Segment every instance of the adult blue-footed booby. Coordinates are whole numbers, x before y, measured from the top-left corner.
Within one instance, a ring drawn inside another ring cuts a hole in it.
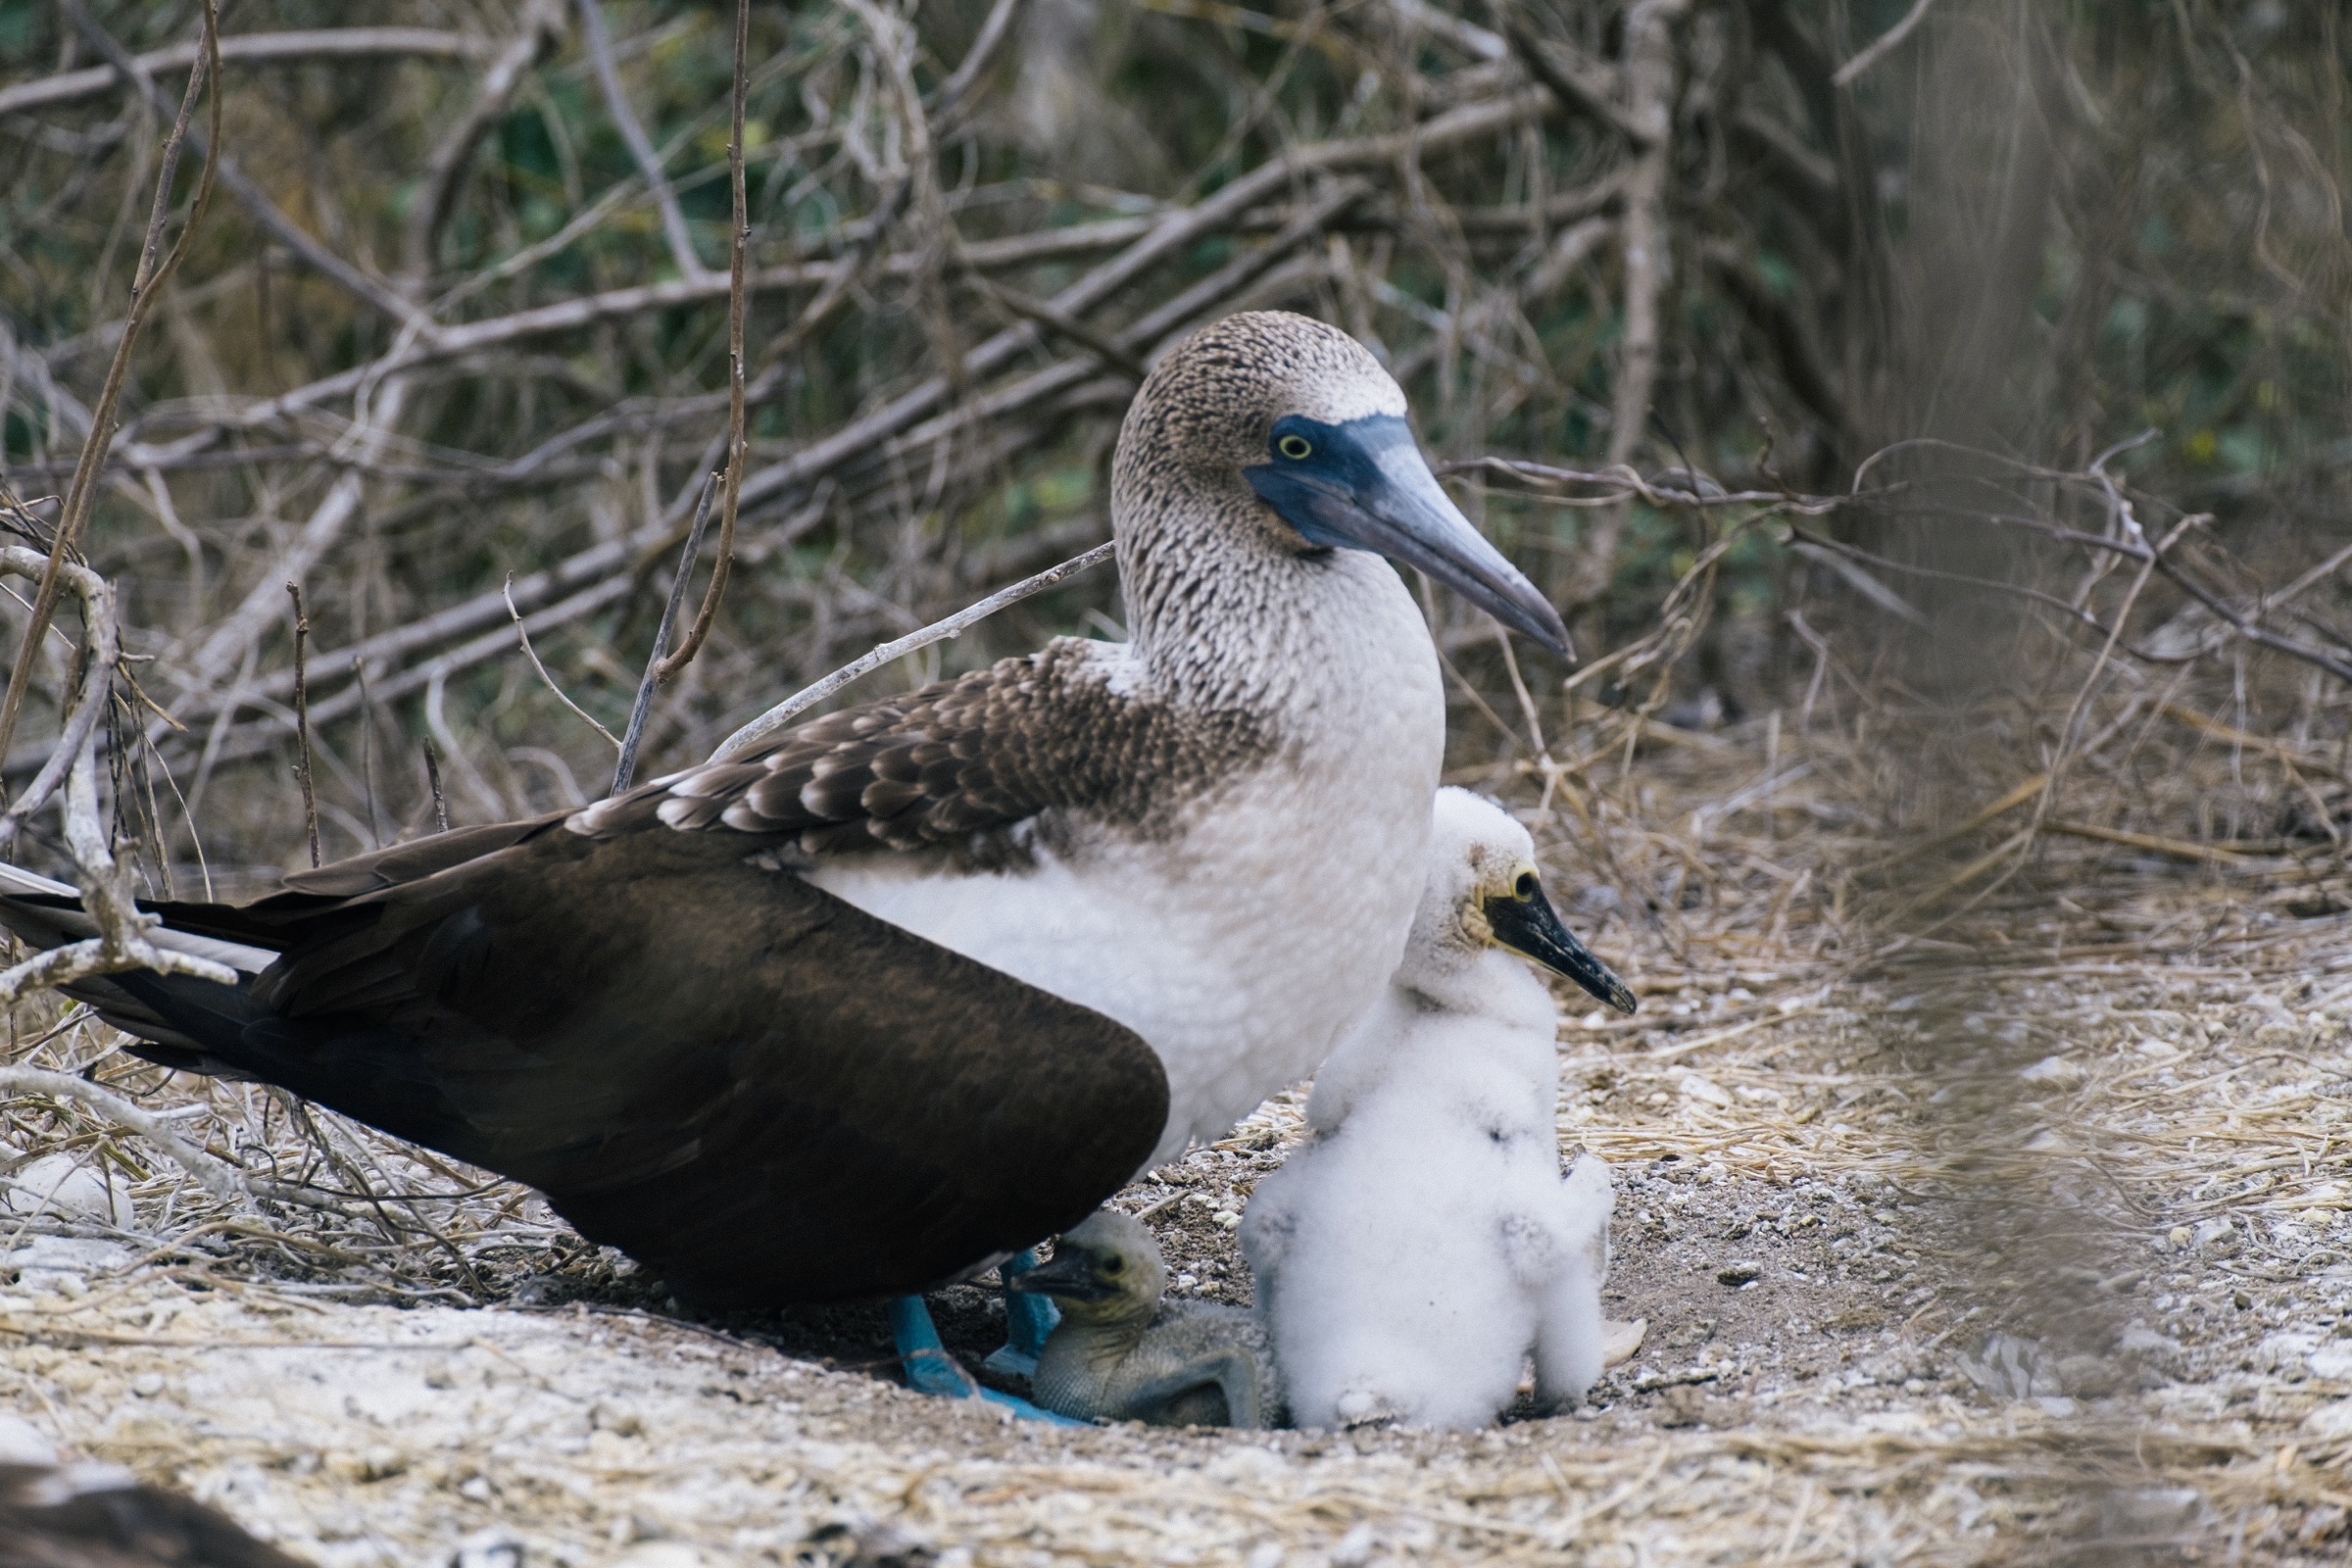
[[[1530,1350],[1546,1402],[1581,1397],[1603,1368],[1600,1296],[1613,1200],[1607,1166],[1586,1153],[1561,1177],[1557,1128],[1556,1010],[1549,992],[1514,956],[1532,956],[1626,1013],[1636,1009],[1632,993],[1560,924],[1543,894],[1527,830],[1492,803],[1452,788],[1438,791],[1428,879],[1403,959],[1388,992],[1324,1063],[1306,1110],[1311,1139],[1254,1190],[1241,1233],[1298,1425],[1331,1428],[1387,1419],[1440,1427],[1485,1426],[1511,1403]]]
[[[135,972],[74,988],[170,1066],[257,1077],[538,1188],[584,1235],[629,1251],[689,1298],[751,1303],[884,1296],[961,1276],[1075,1223],[1139,1168],[1225,1128],[1268,1092],[1311,1070],[1396,965],[1422,878],[1445,725],[1437,660],[1415,601],[1380,553],[1423,568],[1513,626],[1564,651],[1558,615],[1445,498],[1411,440],[1401,391],[1364,349],[1331,326],[1264,312],[1216,322],[1167,353],[1138,392],[1119,436],[1111,507],[1132,641],[1057,640],[1034,655],[800,725],[755,756],[682,770],[578,811],[454,832],[295,875],[256,905],[159,906],[178,931],[249,949],[239,986]],[[0,919],[41,945],[78,934],[71,900],[30,894],[0,900]]]

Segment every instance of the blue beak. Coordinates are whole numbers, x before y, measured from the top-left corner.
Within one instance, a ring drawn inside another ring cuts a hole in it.
[[[1311,545],[1371,551],[1428,573],[1508,626],[1521,631],[1565,658],[1574,658],[1561,616],[1540,591],[1486,540],[1443,492],[1401,416],[1374,416],[1334,425],[1291,416],[1275,423],[1269,442],[1269,462],[1243,470],[1255,493]]]

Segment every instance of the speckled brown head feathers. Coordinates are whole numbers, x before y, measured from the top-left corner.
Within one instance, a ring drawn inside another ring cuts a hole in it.
[[[1249,312],[1225,318],[1179,343],[1159,361],[1140,389],[1124,420],[1114,462],[1114,490],[1124,502],[1146,501],[1170,487],[1250,497],[1240,470],[1265,460],[1268,432],[1276,419],[1293,414],[1335,424],[1373,415],[1404,415],[1407,406],[1400,388],[1365,348],[1343,331],[1309,318],[1286,312]]]
[[[1402,391],[1366,349],[1336,327],[1288,312],[1250,312],[1215,321],[1168,351],[1140,388],[1123,423],[1113,465],[1112,511],[1129,630],[1140,655],[1173,685],[1248,704],[1263,668],[1252,670],[1243,644],[1294,617],[1298,561],[1322,556],[1251,489],[1243,470],[1265,461],[1275,421],[1292,414],[1334,424],[1377,415],[1402,416],[1406,406]],[[1201,640],[1202,629],[1214,626],[1224,642],[1212,648]]]

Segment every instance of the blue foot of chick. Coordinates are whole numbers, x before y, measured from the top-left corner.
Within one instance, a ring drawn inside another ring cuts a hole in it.
[[[1010,1410],[1016,1417],[1059,1425],[1082,1426],[1087,1424],[1054,1414],[1018,1397],[979,1386],[945,1349],[925,1302],[918,1295],[894,1298],[887,1306],[891,1329],[908,1388],[918,1393],[949,1398],[980,1399]]]
[[[1059,1309],[1049,1296],[1021,1293],[1014,1282],[1040,1264],[1035,1250],[1022,1251],[1000,1265],[1000,1278],[1005,1300],[1008,1341],[986,1358],[982,1368],[1000,1376],[1033,1377],[1046,1341],[1060,1320]]]

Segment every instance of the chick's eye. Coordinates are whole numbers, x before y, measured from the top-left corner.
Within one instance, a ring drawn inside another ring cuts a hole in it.
[[[1124,1263],[1123,1259],[1115,1255],[1105,1259],[1102,1266],[1103,1272],[1107,1275],[1117,1275],[1123,1271]]]
[[[1523,871],[1514,884],[1514,896],[1522,902],[1535,898],[1539,885],[1538,875],[1532,871]]]
[[[1279,437],[1276,443],[1276,451],[1282,458],[1293,461],[1303,461],[1313,454],[1313,444],[1302,436],[1292,432]]]

